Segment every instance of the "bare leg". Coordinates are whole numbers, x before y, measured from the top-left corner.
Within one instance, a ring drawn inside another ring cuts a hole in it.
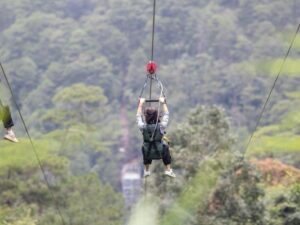
[[[167,164],[169,165],[165,165],[165,173],[164,174],[170,177],[175,178],[176,176],[171,167],[171,164]]]
[[[5,139],[12,142],[16,143],[19,142],[15,135],[15,134],[12,129],[12,127],[8,127],[10,128],[6,128],[6,134],[4,135],[4,139]]]
[[[167,164],[169,165],[165,165],[165,170],[167,171],[171,171],[171,164]]]
[[[146,164],[145,166],[144,164],[145,171],[149,171],[150,167],[150,164]]]
[[[144,177],[146,177],[150,176],[151,173],[149,169],[150,169],[150,164],[144,164]]]

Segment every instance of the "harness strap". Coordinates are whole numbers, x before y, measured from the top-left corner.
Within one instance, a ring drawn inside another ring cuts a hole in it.
[[[157,143],[154,141],[149,141],[151,142],[147,142],[145,143],[149,143],[149,148],[148,149],[147,156],[145,157],[149,158],[151,150],[152,150],[152,146],[157,154],[158,156],[159,154],[161,158],[161,155],[159,151],[158,152]]]

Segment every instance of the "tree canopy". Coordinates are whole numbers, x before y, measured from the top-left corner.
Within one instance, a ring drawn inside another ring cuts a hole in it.
[[[246,154],[246,161],[239,161],[249,136],[253,131],[265,100],[277,74],[300,19],[300,4],[295,0],[211,0],[187,0],[183,1],[157,0],[157,9],[154,59],[158,65],[157,75],[165,85],[171,120],[167,134],[170,138],[175,170],[179,177],[173,182],[164,180],[158,175],[151,178],[149,185],[153,187],[153,195],[162,190],[167,193],[153,204],[140,202],[137,207],[146,207],[157,223],[164,224],[236,224],[290,225],[299,224],[299,139],[299,71],[300,38],[298,34],[257,130]],[[61,224],[56,207],[61,209],[67,224],[123,224],[127,217],[129,223],[140,217],[139,210],[131,218],[125,209],[121,189],[121,176],[122,166],[141,156],[140,147],[142,141],[138,130],[135,126],[136,103],[146,75],[145,66],[150,57],[153,1],[147,0],[34,0],[0,0],[0,60],[6,71],[18,104],[24,117],[51,188],[49,190],[13,102],[2,72],[0,74],[0,98],[3,103],[10,106],[16,125],[14,129],[21,141],[17,146],[0,141],[0,224],[13,225]],[[291,174],[292,180],[282,180],[279,174]],[[163,168],[159,165],[152,169],[158,174]],[[277,179],[281,182],[274,184],[269,182]],[[193,190],[192,194],[185,192],[188,188]],[[156,206],[163,210],[156,213]]]

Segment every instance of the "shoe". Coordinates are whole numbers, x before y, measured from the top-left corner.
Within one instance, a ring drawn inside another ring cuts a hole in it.
[[[9,131],[4,135],[4,139],[12,142],[17,143],[19,142],[15,135],[13,131],[11,131],[13,130]]]
[[[144,178],[145,178],[151,175],[151,172],[149,171],[145,171],[144,169]]]
[[[174,178],[176,178],[176,176],[174,172],[172,171],[174,170],[168,170],[170,171],[165,171],[164,175],[165,174],[167,176]]]

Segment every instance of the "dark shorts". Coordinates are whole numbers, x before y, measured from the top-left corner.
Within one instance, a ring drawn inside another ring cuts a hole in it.
[[[10,110],[8,106],[3,106],[1,102],[0,103],[0,118],[2,121],[5,128],[9,128],[14,126],[14,125],[11,115]]]
[[[164,165],[168,165],[171,164],[172,160],[169,148],[169,146],[164,144],[163,147],[162,158]],[[147,165],[152,163],[152,160],[151,159],[147,159],[143,154],[143,157],[144,165]]]

